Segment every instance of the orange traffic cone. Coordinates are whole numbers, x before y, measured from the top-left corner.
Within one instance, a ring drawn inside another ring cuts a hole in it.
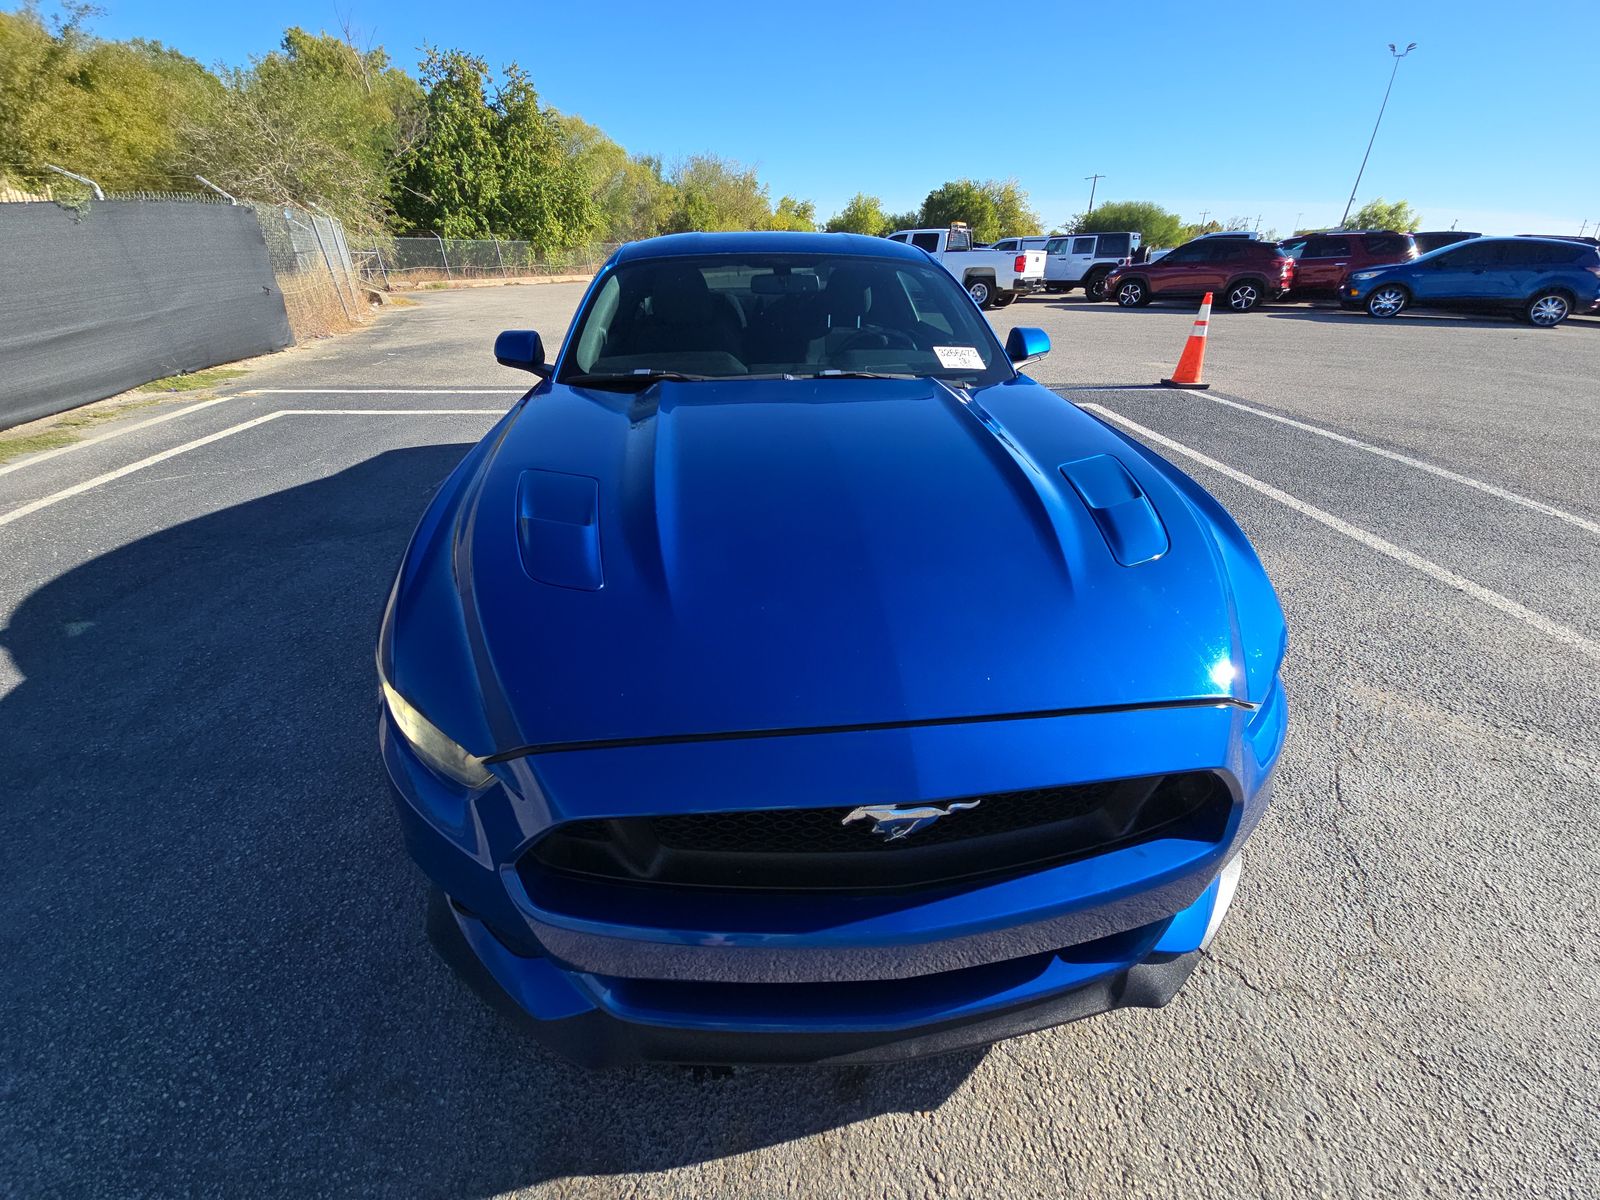
[[[1173,377],[1160,380],[1164,386],[1204,390],[1210,386],[1202,381],[1202,371],[1213,295],[1207,291]]]

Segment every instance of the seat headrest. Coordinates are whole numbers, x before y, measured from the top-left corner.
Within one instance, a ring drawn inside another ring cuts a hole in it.
[[[825,307],[832,324],[855,324],[870,310],[872,277],[868,272],[859,269],[844,267],[836,270],[831,274],[824,292]]]

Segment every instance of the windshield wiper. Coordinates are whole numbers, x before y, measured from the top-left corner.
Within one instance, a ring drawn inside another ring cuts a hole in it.
[[[609,388],[644,388],[658,382],[699,382],[723,377],[692,374],[666,370],[647,370],[627,372],[611,372],[581,373],[564,378],[559,382],[574,386]]]
[[[911,373],[892,373],[852,370],[841,370],[829,369],[814,373],[795,377],[806,379],[864,379],[887,380],[912,380],[920,377]]]

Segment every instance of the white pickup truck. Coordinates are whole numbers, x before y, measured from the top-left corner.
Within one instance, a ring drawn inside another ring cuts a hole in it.
[[[974,301],[983,309],[1003,307],[1022,295],[1043,288],[1046,256],[1042,250],[1000,250],[974,247],[970,231],[964,224],[954,223],[947,229],[917,229],[897,231],[888,236],[893,240],[913,245],[926,251],[966,288]]]

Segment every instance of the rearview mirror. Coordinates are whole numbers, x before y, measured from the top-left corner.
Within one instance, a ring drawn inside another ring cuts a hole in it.
[[[750,283],[752,293],[758,295],[806,295],[820,292],[820,283],[817,274],[806,272],[773,273],[752,276]]]
[[[1007,356],[1014,366],[1022,366],[1039,360],[1050,351],[1051,345],[1049,336],[1043,329],[1035,327],[1015,327],[1010,331],[1006,343]]]
[[[499,364],[510,368],[528,371],[542,377],[549,377],[552,369],[545,361],[545,356],[540,335],[533,330],[506,330],[497,335],[494,348],[494,357]]]

